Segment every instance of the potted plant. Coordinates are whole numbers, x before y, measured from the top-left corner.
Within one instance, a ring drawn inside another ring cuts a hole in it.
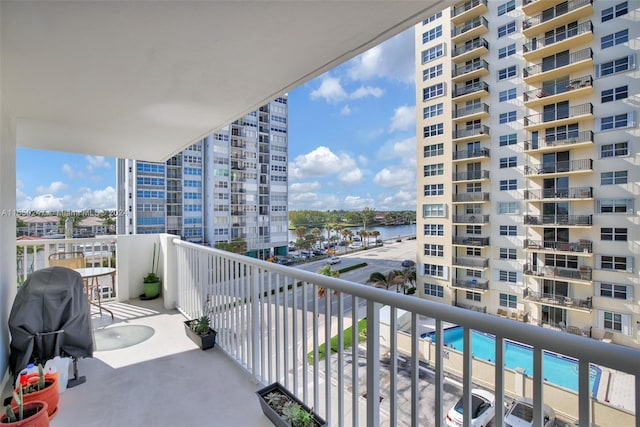
[[[143,282],[144,290],[144,294],[140,298],[146,300],[153,299],[158,297],[160,293],[161,281],[157,274],[157,272],[159,261],[159,250],[158,253],[158,261],[156,261],[156,244],[154,243],[153,255],[152,262],[152,268],[148,275],[144,277]]]
[[[13,399],[16,405],[6,405],[4,411],[0,416],[0,424],[15,427],[49,427],[49,418],[47,410],[48,404],[43,401],[33,401],[25,404],[23,400],[22,389],[21,387],[18,392],[13,391]]]
[[[256,392],[263,412],[268,419],[276,426],[281,427],[305,427],[326,426],[327,422],[320,417],[310,408],[297,398],[278,382],[275,382],[261,389]]]
[[[56,375],[45,375],[43,367],[40,363],[38,366],[38,373],[31,374],[21,373],[19,377],[19,384],[14,391],[14,398],[11,405],[16,405],[20,402],[15,397],[20,395],[20,399],[26,404],[36,401],[44,401],[47,405],[47,411],[49,418],[54,418],[58,408],[59,394],[58,381]]]
[[[185,321],[184,323],[187,336],[203,350],[206,350],[214,347],[217,332],[210,327],[210,320],[209,315],[204,315],[199,318]]]

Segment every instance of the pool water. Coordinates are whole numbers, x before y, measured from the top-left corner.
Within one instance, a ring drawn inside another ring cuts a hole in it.
[[[575,359],[548,352],[543,352],[543,375],[545,380],[553,384],[578,392],[578,364]],[[533,375],[533,352],[531,347],[511,341],[505,340],[505,348],[504,361],[505,367],[512,369],[521,368],[529,375]],[[472,353],[475,358],[491,362],[495,360],[495,336],[477,331],[472,331]],[[463,328],[458,326],[444,330],[444,346],[463,352]],[[590,366],[590,384],[593,396],[597,395],[601,369],[595,366]],[[435,332],[422,334],[421,338],[429,338],[435,343]]]

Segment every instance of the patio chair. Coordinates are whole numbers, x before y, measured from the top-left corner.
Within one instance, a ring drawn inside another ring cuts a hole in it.
[[[56,266],[65,267],[71,269],[83,268],[86,266],[85,261],[84,253],[79,251],[73,252],[61,252],[55,253],[50,255],[48,259],[50,267]]]

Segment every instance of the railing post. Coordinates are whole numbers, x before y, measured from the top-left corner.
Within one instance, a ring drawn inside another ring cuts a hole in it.
[[[379,414],[379,388],[380,372],[379,349],[379,330],[380,304],[368,299],[367,304],[367,369],[367,425],[372,426],[376,426],[380,425]],[[357,345],[357,337],[354,340],[354,346]]]
[[[250,299],[251,303],[251,338],[250,343],[252,362],[251,370],[254,383],[258,384],[260,377],[258,372],[259,362],[259,333],[261,320],[259,314],[259,281],[260,277],[257,267],[251,267],[250,272],[251,276],[250,283],[250,291],[251,295]]]

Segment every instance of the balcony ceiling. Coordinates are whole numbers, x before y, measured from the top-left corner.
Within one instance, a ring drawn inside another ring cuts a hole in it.
[[[406,29],[437,11],[455,4],[454,0],[428,1],[242,1],[44,1],[0,0],[0,13],[2,109],[16,121],[16,146],[157,161],[165,160],[193,142],[276,97],[323,73]]]

